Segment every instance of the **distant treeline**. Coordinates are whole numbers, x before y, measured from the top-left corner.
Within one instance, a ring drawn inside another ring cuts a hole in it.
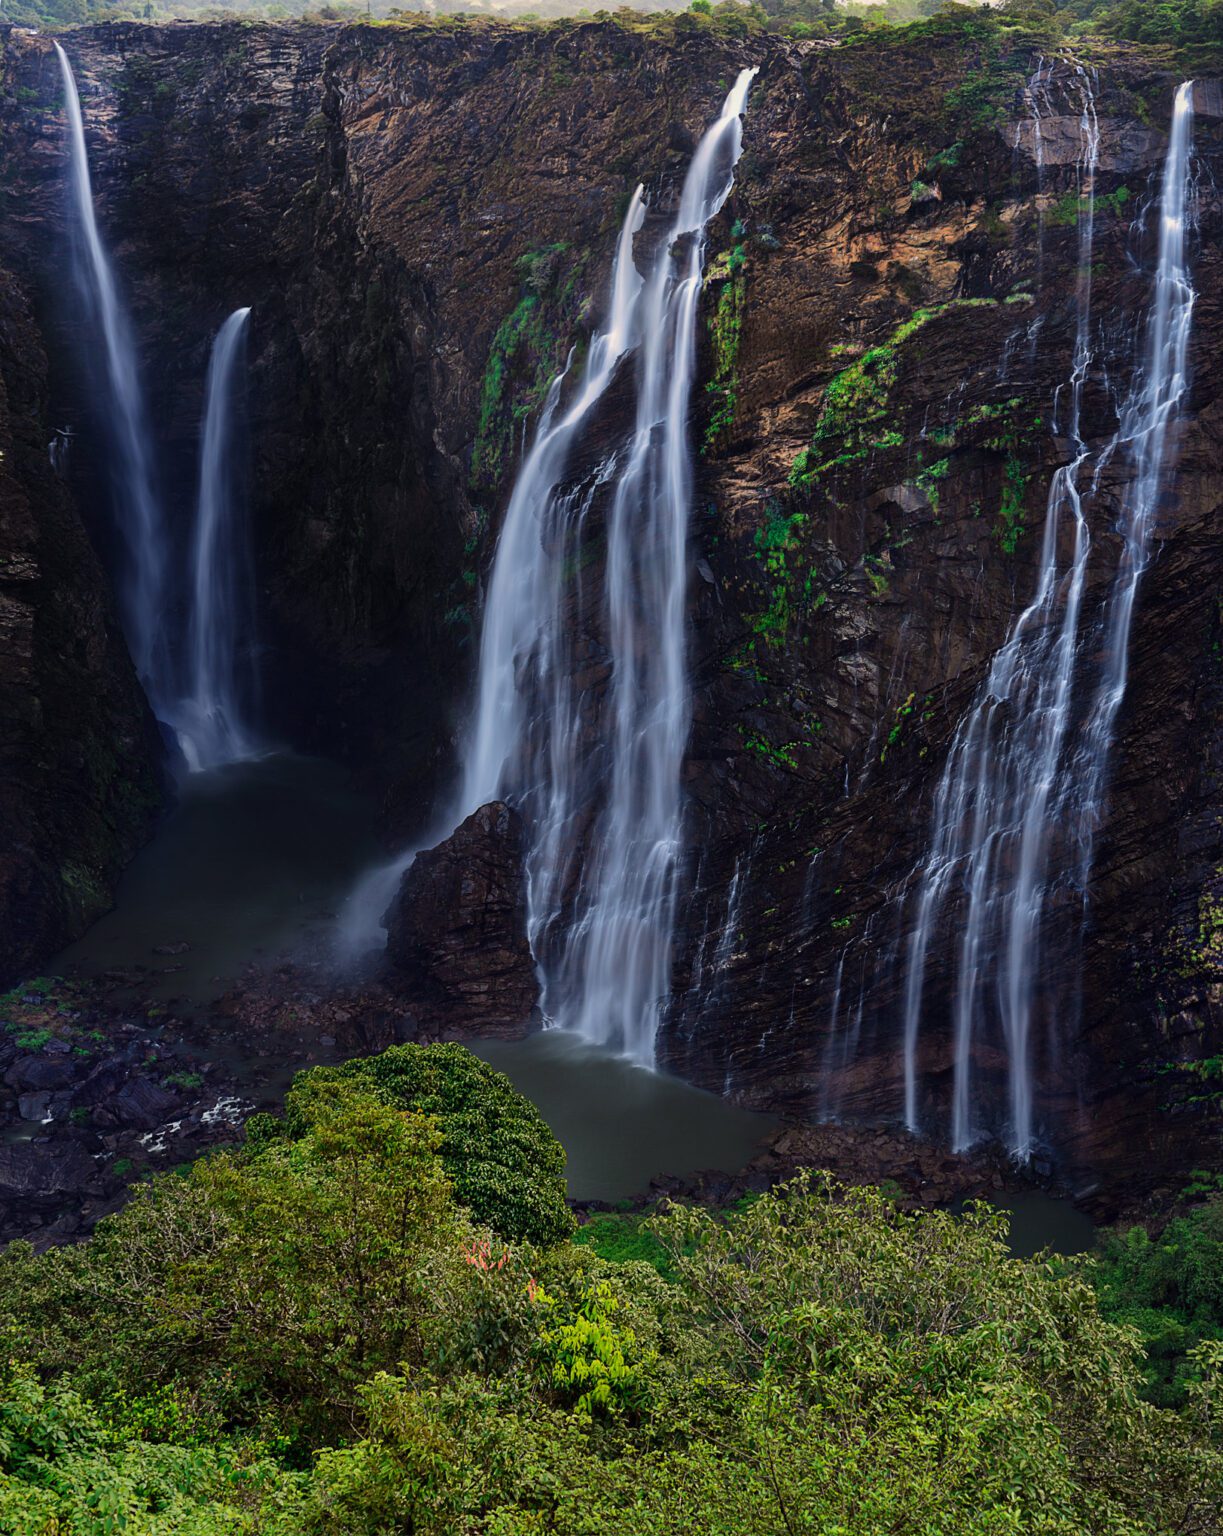
[[[708,24],[738,32],[761,31],[797,37],[833,38],[938,19],[980,21],[984,11],[996,24],[1036,27],[1067,43],[1086,36],[1173,46],[1223,45],[1223,0],[1002,0],[992,5],[986,0],[878,0],[753,0],[746,5],[733,0],[692,0],[691,7],[662,0],[627,0],[610,12],[569,0],[325,0],[232,0],[220,6],[211,0],[0,0],[0,21],[55,29],[109,20],[218,20],[238,16],[247,19],[335,22],[361,20],[420,22],[433,18],[485,18],[525,24],[609,16],[638,23],[647,16],[683,12],[708,19]]]

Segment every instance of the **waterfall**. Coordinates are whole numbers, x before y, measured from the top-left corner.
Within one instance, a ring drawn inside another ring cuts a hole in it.
[[[239,499],[235,420],[249,308],[237,309],[218,330],[211,352],[205,387],[205,409],[201,438],[197,510],[192,550],[186,693],[170,713],[189,770],[198,771],[251,756],[258,748],[243,718],[243,696],[251,692],[250,659],[253,631],[249,545]]]
[[[637,186],[619,235],[612,273],[610,314],[605,328],[593,341],[577,397],[555,420],[568,369],[552,381],[534,443],[517,478],[503,524],[487,596],[481,640],[474,726],[464,760],[460,815],[468,814],[523,777],[523,753],[528,750],[527,693],[519,684],[519,671],[527,661],[564,691],[565,657],[557,657],[554,647],[563,643],[561,561],[549,557],[550,550],[574,537],[578,494],[561,488],[572,451],[590,415],[605,394],[622,356],[635,343],[636,303],[643,283],[632,262],[633,241],[645,218],[643,187]],[[555,701],[562,709],[567,701],[563,696]]]
[[[681,844],[680,768],[690,723],[684,629],[691,472],[687,427],[707,226],[729,196],[742,140],[741,117],[755,69],[744,69],[693,156],[671,226],[660,240],[644,280],[633,262],[633,244],[646,218],[642,190],[633,197],[617,245],[608,322],[593,344],[572,405],[561,405],[568,372],[553,383],[533,447],[519,472],[499,542],[485,612],[474,723],[463,775],[462,814],[499,795],[520,806],[526,822],[528,934],[541,976],[545,1017],[649,1066],[659,1013],[669,990],[677,860]],[[574,484],[566,476],[619,364],[629,351],[636,352],[635,419],[627,439],[615,442]],[[588,591],[582,571],[605,505],[606,567],[601,591]],[[582,671],[600,672],[608,687],[605,701],[596,701]]]
[[[1126,677],[1126,655],[1136,587],[1146,560],[1147,537],[1162,485],[1168,428],[1184,394],[1186,349],[1193,297],[1185,269],[1184,237],[1189,178],[1190,87],[1178,92],[1161,198],[1159,261],[1149,327],[1148,360],[1135,382],[1117,438],[1135,457],[1136,475],[1122,518],[1126,549],[1103,620],[1106,658],[1095,703],[1076,732],[1072,717],[1079,626],[1090,538],[1083,503],[1091,450],[1081,432],[1083,390],[1092,365],[1090,289],[1094,215],[1093,190],[1099,143],[1092,79],[1080,68],[1081,119],[1078,321],[1071,375],[1056,400],[1054,434],[1071,443],[1070,461],[1055,472],[1051,485],[1035,595],[1012,629],[955,735],[936,794],[930,850],[916,880],[916,913],[908,947],[904,1026],[905,1120],[913,1131],[921,1128],[917,1057],[928,952],[940,913],[950,900],[957,900],[960,926],[952,998],[954,1065],[951,1137],[960,1150],[987,1130],[1001,1130],[1015,1156],[1028,1156],[1034,1147],[1032,1029],[1041,964],[1042,923],[1050,894],[1050,831],[1059,823],[1082,845],[1098,815],[1105,760]],[[981,1033],[992,1029],[1003,1045],[1008,1073],[1007,1103],[1001,1118],[972,1091],[973,1049]]]
[[[54,41],[62,77],[69,128],[71,200],[79,237],[75,263],[77,280],[101,332],[108,394],[106,420],[112,450],[118,532],[124,548],[124,567],[118,583],[124,629],[135,666],[155,713],[161,717],[173,694],[165,632],[166,588],[165,537],[160,510],[154,493],[149,432],[130,331],[96,221],[80,104],[72,68],[62,46]]]
[[[1090,873],[1096,830],[1101,819],[1115,722],[1127,685],[1129,641],[1137,589],[1149,561],[1151,536],[1166,483],[1169,435],[1179,416],[1188,384],[1188,346],[1196,297],[1188,267],[1186,246],[1192,192],[1193,82],[1186,82],[1177,89],[1160,198],[1159,248],[1154,297],[1147,325],[1144,366],[1136,374],[1122,412],[1116,446],[1129,456],[1135,472],[1123,499],[1120,524],[1124,547],[1104,617],[1102,649],[1105,663],[1085,735],[1080,803],[1080,886],[1085,890]]]
[[[420,846],[431,847],[477,808],[502,795],[544,803],[538,818],[528,815],[535,834],[528,855],[528,933],[533,953],[567,869],[565,838],[577,797],[576,724],[573,713],[571,638],[563,614],[563,570],[576,561],[572,547],[594,490],[614,471],[614,454],[602,463],[587,494],[561,487],[572,451],[611,382],[621,358],[636,343],[635,310],[642,283],[632,261],[633,242],[646,216],[643,187],[636,187],[620,232],[613,264],[609,318],[591,346],[575,399],[562,411],[561,395],[574,359],[551,383],[533,445],[520,470],[504,519],[485,606],[474,711],[456,801]],[[338,943],[351,959],[376,943],[383,917],[417,849],[412,849],[363,876],[340,914]],[[547,733],[527,712],[533,700],[543,712]],[[532,678],[548,693],[527,692]],[[542,787],[534,794],[527,788],[534,779]]]
[[[568,931],[557,1002],[558,1014],[587,1037],[652,1066],[659,1013],[669,990],[676,872],[681,835],[680,771],[690,723],[684,624],[691,472],[687,427],[706,227],[729,195],[741,145],[741,117],[754,70],[743,70],[717,121],[699,144],[685,181],[677,217],[658,254],[643,297],[644,346],[639,373],[636,430],[610,509],[606,593],[612,652],[612,771],[609,797],[599,820],[584,881],[590,894],[582,920]]]

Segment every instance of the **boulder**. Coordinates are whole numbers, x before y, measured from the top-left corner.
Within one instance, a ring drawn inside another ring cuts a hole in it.
[[[33,1142],[21,1142],[0,1147],[0,1198],[8,1199],[37,1200],[83,1192],[92,1186],[97,1178],[97,1167],[92,1156],[76,1143],[44,1144]]]
[[[419,854],[406,872],[385,919],[388,931],[387,952],[397,988],[402,990],[419,1022],[428,1029],[519,1039],[531,1028],[540,992],[526,931],[526,909],[521,820],[514,808],[496,801],[475,811],[441,845]]]

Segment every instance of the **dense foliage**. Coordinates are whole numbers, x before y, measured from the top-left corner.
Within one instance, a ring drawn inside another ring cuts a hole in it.
[[[1163,1406],[1180,1407],[1186,1400],[1190,1386],[1197,1376],[1194,1351],[1205,1340],[1223,1341],[1223,1195],[1216,1194],[1203,1205],[1170,1222],[1156,1240],[1141,1227],[1106,1235],[1096,1275],[1102,1313],[1109,1319],[1135,1327],[1142,1337],[1146,1353],[1146,1396]]]
[[[878,1190],[848,1190],[812,1175],[722,1216],[678,1207],[652,1219],[594,1224],[595,1247],[620,1244],[617,1263],[578,1243],[506,1243],[455,1199],[446,1164],[463,1174],[455,1130],[469,1092],[480,1114],[492,1091],[482,1067],[463,1072],[457,1047],[302,1075],[281,1135],[261,1125],[249,1144],[150,1182],[84,1246],[39,1254],[15,1244],[0,1262],[0,1529],[18,1536],[166,1536],[613,1533],[636,1536],[782,1536],[787,1533],[1092,1536],[1216,1532],[1223,1512],[1217,1345],[1194,1355],[1178,1412],[1146,1403],[1138,1336],[1102,1318],[1090,1281],[1074,1270],[1008,1258],[1003,1219],[990,1212],[904,1214]],[[437,1120],[401,1106],[431,1102]]]

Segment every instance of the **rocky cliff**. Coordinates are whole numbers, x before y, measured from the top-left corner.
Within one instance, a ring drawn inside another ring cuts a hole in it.
[[[737,69],[757,62],[735,192],[713,232],[693,437],[699,453],[690,602],[695,721],[686,774],[690,831],[672,1004],[659,1041],[663,1061],[697,1083],[797,1115],[895,1121],[902,1097],[898,1030],[914,871],[925,852],[934,790],[954,728],[1032,589],[1050,477],[1069,451],[1050,414],[1074,348],[1081,144],[1073,63],[1053,69],[1037,138],[1026,93],[1040,39],[962,26],[840,48],[672,29],[664,38],[593,22],[554,29],[107,26],[72,33],[102,223],[115,247],[160,412],[170,490],[185,506],[207,346],[224,313],[250,304],[259,565],[278,727],[293,740],[344,754],[379,784],[391,834],[402,835],[451,771],[486,571],[523,442],[551,374],[597,321],[618,220],[637,180],[664,202]],[[1053,914],[1042,1038],[1043,1127],[1062,1157],[1116,1182],[1182,1164],[1210,1126],[1171,1066],[1218,1050],[1219,503],[1223,492],[1223,410],[1210,360],[1221,339],[1218,170],[1223,100],[1210,82],[1196,92],[1201,176],[1191,401],[1154,564],[1143,584],[1109,803],[1088,894],[1068,892]],[[41,433],[69,421],[81,432],[71,477],[78,504],[106,547],[91,488],[98,461],[62,298],[64,148],[55,63],[45,38],[4,35],[0,262],[31,296],[38,327],[21,356],[50,355],[50,404],[32,405]],[[1149,288],[1134,216],[1155,193],[1177,73],[1161,56],[1115,48],[1091,60],[1101,139],[1092,273],[1102,344],[1085,393],[1086,434],[1102,442],[1113,430]],[[922,1051],[931,1116],[945,1104],[951,1063],[947,987],[957,936],[950,915],[933,950]],[[1114,517],[1126,470],[1117,457],[1094,497],[1086,610],[1096,614],[1120,556]],[[987,1085],[1003,1067],[984,1045],[977,1070]]]
[[[119,635],[103,573],[48,450],[54,436],[48,405],[47,357],[26,287],[0,263],[0,927],[0,986],[36,972],[48,955],[108,909],[115,880],[150,829],[160,800],[158,738]]]

